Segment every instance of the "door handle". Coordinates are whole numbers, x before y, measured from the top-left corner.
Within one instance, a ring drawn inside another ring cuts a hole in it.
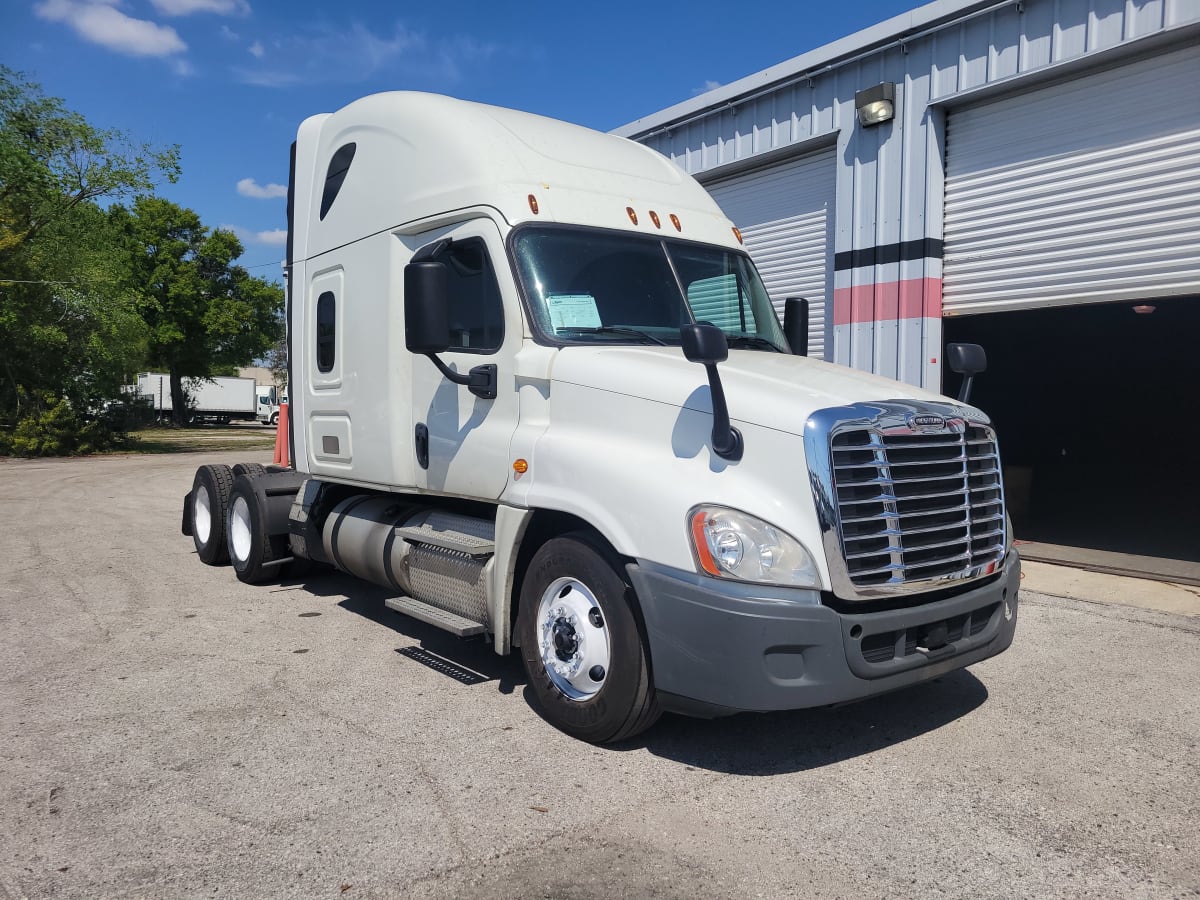
[[[418,423],[415,427],[415,433],[414,438],[417,461],[421,468],[427,470],[429,466],[429,432],[426,423]]]

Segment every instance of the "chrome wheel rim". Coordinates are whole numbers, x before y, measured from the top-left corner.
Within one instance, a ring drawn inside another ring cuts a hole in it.
[[[211,499],[207,487],[202,484],[196,487],[193,497],[193,532],[200,544],[207,545],[211,536],[212,526]]]
[[[250,515],[248,504],[243,496],[237,496],[230,507],[229,528],[229,540],[231,553],[237,561],[241,562],[248,559],[252,543]]]
[[[610,668],[611,651],[607,625],[594,594],[586,585],[574,578],[565,577],[554,580],[541,595],[537,615],[540,656],[546,672],[554,686],[567,698],[577,701],[585,701],[595,696],[602,689]]]

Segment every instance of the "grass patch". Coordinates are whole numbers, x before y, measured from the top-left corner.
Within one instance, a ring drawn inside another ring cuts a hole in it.
[[[128,443],[119,452],[150,453],[175,453],[209,451],[273,449],[275,442],[275,432],[268,429],[249,429],[215,426],[206,428],[149,428],[131,432]]]

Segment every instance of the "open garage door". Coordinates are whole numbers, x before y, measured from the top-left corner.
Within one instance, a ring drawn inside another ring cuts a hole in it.
[[[1200,294],[1200,51],[1192,47],[947,114],[943,309],[945,316]]]
[[[831,295],[832,271],[832,235],[835,188],[835,149],[830,149],[730,177],[704,183],[706,188],[742,233],[747,248],[782,321],[784,301],[792,296],[809,299],[809,356],[825,359],[827,308]]]

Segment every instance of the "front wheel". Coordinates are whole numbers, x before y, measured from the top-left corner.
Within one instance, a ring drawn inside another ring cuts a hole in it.
[[[634,735],[653,725],[660,713],[650,676],[648,653],[635,612],[636,598],[612,555],[586,535],[576,534],[553,539],[540,548],[532,559],[522,587],[518,625],[522,657],[538,707],[552,724],[570,735],[594,743],[614,742]]]

